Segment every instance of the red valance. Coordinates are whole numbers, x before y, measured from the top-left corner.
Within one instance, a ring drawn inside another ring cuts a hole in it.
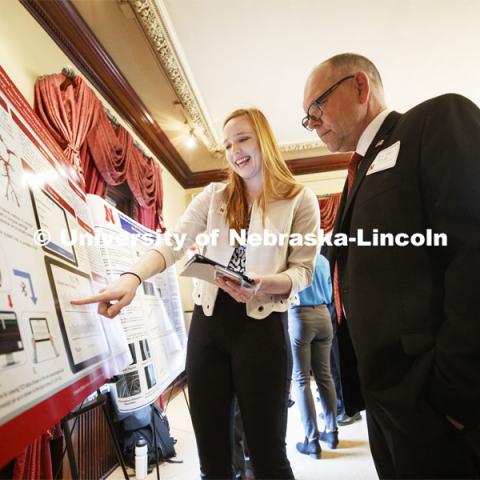
[[[125,155],[126,173],[126,179],[130,189],[134,195],[138,205],[137,213],[135,216],[137,221],[154,230],[164,230],[163,218],[162,214],[163,206],[163,187],[160,164],[153,159],[143,154],[139,149],[135,147],[132,137],[122,126],[119,126],[116,133]]]
[[[115,131],[103,110],[99,116],[98,122],[92,130],[88,134],[86,140],[91,157],[106,183],[109,185],[114,186],[124,183],[126,178],[126,163],[125,152],[118,139]]]
[[[107,184],[94,162],[93,161],[86,141],[82,146],[80,151],[81,167],[83,172],[85,184],[85,192],[97,195],[104,198]]]
[[[135,219],[149,228],[164,230],[162,211],[163,207],[163,187],[160,162],[144,155],[134,144],[132,136],[121,126],[115,129],[110,122],[95,94],[78,75],[72,81],[62,74],[43,76],[37,80],[35,87],[35,108],[50,132],[63,149],[69,164],[74,166],[79,173],[86,192],[104,196],[107,185],[115,186],[127,182],[136,202]]]

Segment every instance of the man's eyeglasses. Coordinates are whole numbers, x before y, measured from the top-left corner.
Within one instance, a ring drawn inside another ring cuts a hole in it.
[[[308,109],[307,114],[302,120],[302,126],[310,131],[314,130],[309,125],[310,120],[318,121],[322,118],[323,112],[322,105],[326,100],[343,82],[347,80],[355,77],[355,75],[350,75],[341,79],[335,83],[330,87],[315,100],[311,104]]]

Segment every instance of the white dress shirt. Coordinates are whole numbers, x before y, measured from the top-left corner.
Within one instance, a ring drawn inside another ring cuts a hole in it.
[[[385,109],[376,116],[369,124],[363,132],[357,144],[356,153],[364,157],[369,147],[379,130],[385,119],[392,110]]]

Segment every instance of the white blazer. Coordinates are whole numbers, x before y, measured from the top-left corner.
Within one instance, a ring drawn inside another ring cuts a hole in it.
[[[212,232],[219,232],[215,245],[209,244],[202,248],[202,254],[224,265],[228,265],[234,250],[234,245],[230,245],[229,228],[226,222],[226,183],[211,183],[199,194],[192,201],[173,230],[169,232],[156,243],[153,248],[162,254],[168,267],[180,259],[195,241],[197,235],[205,232],[213,238]],[[290,277],[292,284],[290,295],[281,295],[258,293],[246,304],[247,315],[256,319],[263,319],[273,311],[285,311],[293,304],[298,304],[297,293],[311,284],[317,248],[316,242],[312,245],[290,246],[287,237],[283,245],[265,246],[262,241],[259,245],[246,244],[246,271],[264,275],[282,273]],[[305,188],[293,198],[268,202],[264,228],[262,224],[262,212],[256,201],[252,207],[248,235],[249,241],[257,234],[263,235],[265,230],[276,235],[281,234],[309,234],[316,239],[319,232],[320,216],[316,196],[310,189]],[[194,290],[193,299],[197,305],[201,305],[206,316],[212,316],[219,286],[199,280]],[[173,241],[169,246],[165,237],[172,239],[173,234],[179,235],[186,234],[186,239],[181,249],[175,250]]]

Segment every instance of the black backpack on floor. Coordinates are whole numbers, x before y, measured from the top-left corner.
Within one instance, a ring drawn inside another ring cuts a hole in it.
[[[148,449],[148,462],[149,466],[155,464],[156,458],[154,447],[154,439],[153,432],[156,433],[157,454],[159,461],[171,461],[170,459],[176,456],[174,445],[177,441],[170,434],[169,422],[163,410],[157,404],[153,404],[133,412],[122,420],[121,444],[126,465],[130,467],[135,467],[135,447],[138,440],[142,439],[146,442]]]

